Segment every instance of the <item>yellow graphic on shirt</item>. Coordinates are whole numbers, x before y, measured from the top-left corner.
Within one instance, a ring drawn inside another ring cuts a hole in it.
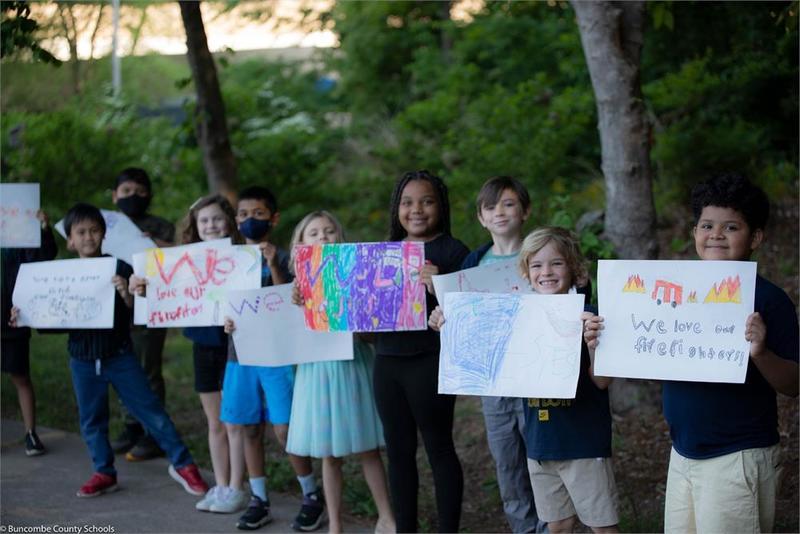
[[[544,409],[540,409],[539,411],[538,409],[538,420],[541,421],[549,421],[549,410]]]

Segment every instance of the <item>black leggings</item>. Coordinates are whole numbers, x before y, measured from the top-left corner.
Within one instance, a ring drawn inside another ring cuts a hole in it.
[[[433,474],[438,514],[438,528],[440,532],[458,532],[463,491],[463,473],[456,453],[452,436],[455,396],[437,394],[439,354],[426,354],[421,356],[377,356],[374,368],[374,384],[376,405],[383,424],[388,460],[389,481],[396,519],[398,532],[417,532],[418,469],[416,464],[417,432],[419,428]]]

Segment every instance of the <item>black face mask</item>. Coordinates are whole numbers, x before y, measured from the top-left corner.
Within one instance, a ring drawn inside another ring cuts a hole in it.
[[[150,202],[150,197],[144,197],[134,194],[129,196],[117,199],[116,205],[121,211],[130,217],[135,218],[139,217],[145,214]]]
[[[265,236],[271,229],[272,225],[271,220],[266,220],[256,219],[251,217],[243,221],[239,226],[240,232],[247,238],[254,240],[258,240]]]

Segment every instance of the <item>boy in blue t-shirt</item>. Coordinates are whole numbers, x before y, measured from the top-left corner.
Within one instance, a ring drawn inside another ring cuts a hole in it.
[[[665,381],[663,385],[663,411],[670,428],[672,443],[665,504],[665,532],[770,532],[774,524],[775,502],[781,471],[776,396],[776,391],[794,397],[798,395],[798,322],[795,306],[785,292],[759,275],[756,279],[754,311],[747,319],[744,335],[750,343],[750,362],[744,384]],[[696,185],[692,193],[692,207],[696,224],[693,231],[697,253],[702,260],[747,261],[762,242],[769,212],[769,202],[764,192],[740,175],[726,174]],[[586,341],[596,348],[602,319],[587,322]]]
[[[125,262],[117,260],[116,273],[109,282],[116,288],[113,329],[70,329],[68,341],[71,374],[79,412],[81,434],[89,449],[95,472],[77,492],[77,497],[95,497],[118,489],[113,453],[108,436],[109,415],[108,398],[108,385],[113,386],[123,404],[154,439],[170,460],[169,473],[188,492],[194,495],[203,495],[208,489],[186,446],[182,441],[159,399],[150,388],[147,378],[133,351],[130,329],[133,298],[128,289],[128,281],[133,269]],[[101,246],[106,230],[105,222],[98,208],[80,202],[69,210],[63,221],[69,249],[76,251],[80,258],[101,257]],[[9,325],[15,328],[19,309],[12,307]]]
[[[229,358],[225,372],[221,413],[220,418],[229,429],[229,435],[240,436],[243,444],[250,485],[253,496],[246,510],[237,523],[237,528],[244,530],[256,530],[271,521],[270,504],[267,493],[263,441],[264,423],[269,420],[280,444],[285,450],[291,410],[294,381],[293,366],[268,367],[239,365],[231,335],[229,339]],[[289,255],[269,241],[271,230],[279,221],[280,215],[274,195],[265,187],[253,186],[241,191],[237,205],[237,223],[248,244],[257,244],[262,252],[262,287],[291,282],[292,277],[288,269]],[[304,496],[301,510],[290,525],[296,531],[314,531],[322,525],[324,507],[321,492],[316,483],[310,458],[288,454]],[[230,334],[236,326],[226,316],[225,331]],[[212,502],[210,510],[215,511]]]

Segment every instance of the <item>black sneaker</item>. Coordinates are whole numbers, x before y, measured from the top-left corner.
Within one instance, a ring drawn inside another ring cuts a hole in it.
[[[31,430],[26,434],[25,439],[25,452],[28,457],[35,456],[44,454],[46,451],[44,446],[35,431]]]
[[[158,446],[155,441],[151,436],[146,434],[139,439],[133,447],[126,454],[126,460],[132,462],[148,460],[165,455],[163,452]]]
[[[236,527],[241,530],[255,530],[271,522],[272,518],[270,511],[270,504],[268,499],[265,501],[254,495],[253,495],[244,514],[238,520]]]
[[[133,424],[126,424],[123,430],[116,439],[113,440],[111,444],[113,452],[116,454],[121,454],[130,450],[144,434],[144,430],[140,424],[135,423]]]
[[[324,503],[320,489],[308,494],[304,498],[300,511],[291,524],[292,528],[297,531],[308,532],[319,529],[324,519]]]

